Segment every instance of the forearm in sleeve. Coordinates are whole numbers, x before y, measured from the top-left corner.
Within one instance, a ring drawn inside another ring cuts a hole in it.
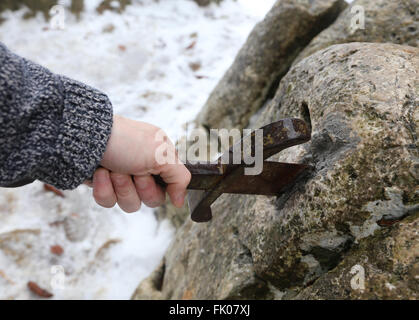
[[[87,178],[91,177],[103,157],[112,126],[112,106],[106,95],[88,86],[60,75],[53,74],[48,70],[36,64],[18,56],[9,51],[4,45],[0,43],[0,186],[6,186],[15,184],[21,181],[38,179],[61,189],[72,189],[83,183]]]

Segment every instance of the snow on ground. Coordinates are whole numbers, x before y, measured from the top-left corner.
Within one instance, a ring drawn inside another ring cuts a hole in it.
[[[40,15],[27,21],[20,19],[25,11],[5,12],[9,20],[0,26],[0,40],[15,52],[47,67],[54,72],[64,74],[98,88],[107,93],[114,105],[115,113],[159,125],[174,141],[182,135],[185,123],[194,118],[214,86],[229,66],[252,28],[272,6],[275,0],[226,0],[219,6],[214,5],[202,9],[190,0],[137,0],[121,15],[109,12],[99,15],[93,10],[98,1],[88,0],[88,8],[79,22],[71,14],[66,17],[65,30],[52,30]],[[167,221],[158,224],[151,209],[143,207],[138,213],[126,215],[119,208],[103,209],[94,204],[89,187],[81,186],[77,190],[64,192],[65,198],[44,191],[42,182],[16,189],[0,189],[0,299],[26,299],[35,297],[26,288],[27,281],[33,281],[53,292],[56,299],[128,299],[138,285],[158,264],[173,236],[173,229]],[[65,252],[60,256],[51,253],[50,248],[53,244],[61,246]]]

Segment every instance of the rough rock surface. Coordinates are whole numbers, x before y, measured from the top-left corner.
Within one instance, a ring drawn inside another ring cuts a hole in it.
[[[189,209],[187,204],[185,202],[185,205],[181,208],[176,208],[171,202],[169,198],[168,198],[163,206],[159,207],[156,211],[155,209],[155,215],[158,221],[161,221],[167,218],[176,229],[180,228],[185,221],[189,218]]]
[[[412,46],[419,47],[419,2],[415,0],[355,0],[339,17],[331,26],[323,31],[316,37],[312,41],[297,58],[294,64],[317,51],[328,47],[335,44],[354,42],[368,42],[385,43],[387,42]],[[357,6],[363,7],[365,18],[365,29],[351,28],[351,21],[357,22]]]
[[[209,97],[203,109],[198,116],[198,122],[209,128],[242,128],[246,126],[251,115],[260,108],[276,88],[280,79],[288,70],[293,61],[309,42],[315,36],[334,21],[340,12],[347,6],[343,0],[316,0],[312,1],[282,0],[276,3],[262,22],[257,25],[248,37],[247,41],[236,57],[234,62]]]
[[[318,52],[293,67],[283,79],[275,96],[259,120],[260,125],[290,116],[305,118],[312,126],[312,140],[304,145],[288,149],[275,158],[287,162],[308,162],[316,167],[313,173],[280,198],[256,196],[224,195],[213,204],[214,220],[205,224],[197,224],[188,220],[179,230],[173,243],[167,252],[161,268],[159,281],[146,280],[139,286],[140,297],[157,297],[168,299],[284,298],[361,297],[387,298],[392,297],[414,298],[413,292],[417,285],[417,212],[419,208],[418,173],[418,83],[419,49],[389,44],[353,43],[333,46]],[[356,264],[364,266],[366,274],[366,290],[363,295],[352,293],[347,272]],[[343,288],[327,293],[328,286],[332,286],[336,277]],[[391,288],[395,293],[390,296],[383,286]],[[381,288],[368,296],[373,286]]]
[[[223,0],[193,0],[200,6],[207,6],[212,3],[220,4],[219,3]]]
[[[335,269],[319,278],[315,283],[304,290],[294,298],[299,299],[413,299],[417,300],[419,296],[419,216],[417,212],[416,214],[399,222],[395,221],[396,225],[390,224],[371,237],[361,240]],[[357,275],[362,276],[363,272],[363,286],[356,282],[354,291],[351,285],[351,280]]]

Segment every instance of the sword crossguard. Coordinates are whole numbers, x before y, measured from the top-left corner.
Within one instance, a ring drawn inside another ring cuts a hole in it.
[[[243,160],[241,164],[232,164],[232,154],[236,146],[232,146],[225,154],[221,155],[216,163],[211,165],[210,163],[186,164],[192,175],[200,175],[201,179],[197,182],[193,179],[188,188],[188,202],[192,220],[196,222],[207,222],[212,219],[211,205],[222,193],[270,195],[279,195],[289,188],[311,166],[303,164],[293,164],[263,161],[263,170],[259,175],[244,175],[244,169],[249,166]],[[263,160],[265,160],[287,148],[304,143],[310,140],[311,134],[305,122],[299,119],[289,118],[272,123],[260,128],[263,132]],[[256,145],[251,143],[251,154],[255,153]],[[255,130],[251,134],[251,141],[255,141]],[[227,155],[230,162],[224,165]],[[243,139],[238,143],[242,144]]]

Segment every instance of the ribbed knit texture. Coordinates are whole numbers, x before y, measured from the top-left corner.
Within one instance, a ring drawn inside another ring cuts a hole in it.
[[[52,73],[48,70],[9,51],[4,45],[0,43],[0,186],[6,186],[28,178],[40,180],[61,189],[73,189],[84,182],[87,178],[91,177],[103,157],[112,127],[112,106],[107,96],[99,91],[76,81]]]

